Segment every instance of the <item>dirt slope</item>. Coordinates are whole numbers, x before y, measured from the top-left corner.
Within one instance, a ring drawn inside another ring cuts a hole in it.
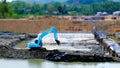
[[[91,29],[91,27],[89,23],[75,21],[71,21],[66,19],[62,19],[53,17],[43,17],[43,18],[31,20],[27,19],[5,19],[7,20],[3,19],[0,19],[0,31],[7,31],[18,32],[33,33],[43,32],[45,30],[55,25],[57,26],[58,31],[90,31]]]
[[[93,31],[91,30],[92,28],[92,24],[90,22],[80,21],[71,20],[63,18],[53,17],[39,17],[41,18],[33,19],[0,19],[0,31],[7,31],[16,32],[31,33],[37,33],[42,32],[51,27],[55,25],[55,27],[56,25],[59,32],[70,31]],[[114,21],[97,21],[96,24],[98,30],[100,30],[105,31],[109,33],[120,32],[120,20],[116,20]]]

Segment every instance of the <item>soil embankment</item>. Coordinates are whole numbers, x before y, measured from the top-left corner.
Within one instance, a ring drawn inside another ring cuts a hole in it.
[[[52,17],[41,17],[43,18],[36,19],[30,20],[32,19],[7,19],[3,20],[5,19],[0,19],[0,31],[5,31],[16,32],[20,33],[18,32],[31,33],[37,33],[42,32],[51,27],[55,25],[56,26],[57,26],[58,31],[62,32],[65,31],[91,31],[91,27],[90,23],[86,23],[82,21],[74,21],[62,18]]]
[[[71,20],[64,18],[55,17],[49,16],[51,17],[43,17],[32,19],[0,19],[0,31],[7,31],[21,33],[21,32],[24,33],[37,33],[42,32],[51,27],[55,25],[56,27],[57,25],[57,29],[59,32],[70,31],[92,31],[92,23],[86,21],[82,21],[72,20],[71,18]],[[97,29],[100,30],[105,31],[109,33],[120,32],[120,20],[109,20],[105,21],[97,21],[95,22],[97,26]]]

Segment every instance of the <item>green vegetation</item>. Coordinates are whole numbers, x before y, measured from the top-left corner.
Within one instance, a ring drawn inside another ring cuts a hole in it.
[[[82,4],[90,4],[95,3],[106,2],[110,0],[67,0],[67,3],[70,4],[79,4],[77,5]]]
[[[4,1],[0,2],[0,18],[8,18],[12,15],[12,11],[11,4],[6,2],[6,0],[2,0]]]
[[[101,11],[102,12],[109,12],[107,13],[111,14],[115,11],[119,11],[120,10],[119,6],[120,8],[120,2],[113,2],[109,0],[66,0],[68,1],[64,3],[56,2],[44,3],[26,2],[18,0],[16,1],[11,2],[9,3],[5,1],[7,0],[4,0],[0,1],[0,18],[22,18],[32,16],[50,15],[92,15],[96,14],[96,13]]]

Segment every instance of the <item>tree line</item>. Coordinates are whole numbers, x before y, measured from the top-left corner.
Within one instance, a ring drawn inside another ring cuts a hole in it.
[[[107,2],[107,1],[110,1],[110,0],[67,0],[67,2],[68,4],[76,4],[79,5],[79,4],[92,4],[93,3]],[[112,0],[111,0],[112,1]]]
[[[42,3],[34,3],[19,1],[21,0],[10,2],[11,3],[7,2],[5,1],[7,0],[2,0],[4,1],[0,1],[0,18],[19,18],[23,17],[21,18],[32,16],[50,15],[93,15],[97,13],[98,12],[109,12],[107,13],[111,14],[115,11],[119,11],[120,10],[119,6],[120,8],[120,2],[115,2],[109,1],[103,2],[97,3],[99,2],[95,2],[91,4],[79,4],[75,5],[77,4],[63,3],[58,2]]]

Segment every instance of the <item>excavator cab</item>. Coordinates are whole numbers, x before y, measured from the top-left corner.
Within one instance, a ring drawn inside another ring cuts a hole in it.
[[[58,39],[57,34],[57,30],[55,25],[53,28],[47,30],[40,35],[38,35],[38,39],[36,40],[32,43],[28,43],[27,47],[30,48],[34,49],[41,48],[42,48],[42,38],[46,36],[47,34],[52,33],[54,34],[54,38],[57,44],[58,44],[59,46],[60,42]]]

